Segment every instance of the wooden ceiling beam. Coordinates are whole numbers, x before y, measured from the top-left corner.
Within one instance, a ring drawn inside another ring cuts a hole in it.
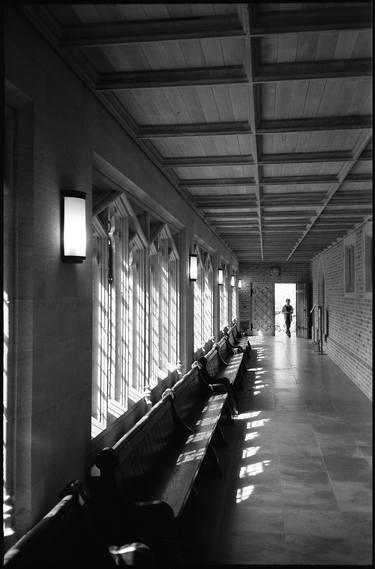
[[[69,26],[63,28],[59,41],[59,46],[64,48],[81,47],[98,47],[108,45],[142,44],[154,42],[177,41],[193,40],[209,38],[241,37],[245,33],[237,15],[165,19],[161,20],[151,20],[129,21],[117,23],[88,24]]]
[[[211,166],[238,165],[254,165],[254,160],[252,155],[220,155],[216,156],[205,156],[171,157],[163,159],[163,166],[168,167],[188,167]]]
[[[363,161],[372,160],[373,158],[373,154],[372,150],[366,149],[368,150],[364,150],[358,159],[358,161]]]
[[[351,173],[353,174],[348,174],[345,180],[345,182],[372,182],[373,178],[372,174],[362,173]]]
[[[328,151],[324,152],[286,153],[277,153],[265,154],[260,157],[259,162],[260,165],[289,164],[293,163],[338,162],[347,161],[352,159],[352,155],[350,151]]]
[[[324,117],[298,119],[263,120],[261,120],[257,128],[257,134],[268,134],[304,132],[340,130],[345,130],[349,129],[353,130],[368,129],[372,129],[372,119],[371,115],[356,115],[352,116]]]
[[[174,137],[197,136],[217,136],[228,135],[251,134],[250,124],[246,121],[240,121],[238,122],[201,123],[183,124],[169,124],[147,125],[148,126],[139,125],[137,131],[136,135],[138,139],[146,139],[162,137]]]
[[[326,152],[284,153],[276,153],[264,154],[258,158],[258,165],[269,165],[282,164],[305,163],[340,162],[352,161],[352,153],[349,151],[324,151]],[[213,166],[236,165],[254,165],[255,163],[252,155],[217,155],[213,156],[180,156],[170,157],[162,159],[162,163],[164,167],[192,167]],[[358,160],[365,161],[372,160],[372,150],[365,150]]]
[[[259,13],[258,10],[255,14],[254,21],[251,31],[251,35],[257,37],[277,34],[328,31],[333,30],[366,29],[371,28],[372,16],[371,5],[366,6],[346,7],[319,10],[319,8],[298,10],[272,11]]]
[[[287,81],[292,81],[353,77],[372,76],[372,60],[368,58],[355,59],[319,61],[295,62],[290,63],[268,64],[258,65],[254,75],[254,82],[259,84],[280,82]]]
[[[244,64],[249,80],[248,98],[249,110],[249,120],[252,132],[256,135],[258,121],[258,117],[261,116],[260,103],[260,95],[254,82],[254,74],[257,61],[256,46],[254,42],[251,38],[252,18],[253,14],[251,5],[239,5],[239,16],[246,34],[244,41],[245,45],[244,54]],[[258,163],[259,157],[261,153],[261,139],[256,136],[252,136],[252,153],[256,166],[254,174],[255,182],[255,191],[257,203],[259,234],[260,257],[262,261],[264,256],[263,239],[263,232],[262,228],[263,224],[262,215],[263,215],[261,199],[262,190],[260,184],[260,169]]]
[[[288,262],[298,249],[305,239],[309,237],[311,230],[318,221],[321,215],[326,213],[333,198],[347,178],[362,153],[366,148],[372,138],[372,131],[369,131],[360,138],[353,150],[353,160],[343,165],[341,170],[338,175],[338,181],[330,189],[325,199],[312,218],[310,222],[288,256],[287,260]],[[344,205],[335,204],[334,206],[335,212],[339,209],[351,208],[352,210],[357,209],[361,209],[365,211],[372,208],[371,204],[368,208],[365,206],[353,203]]]
[[[336,175],[306,175],[304,176],[287,176],[265,177],[258,182],[262,186],[287,185],[329,184],[339,181]],[[179,182],[180,187],[210,187],[233,186],[256,186],[256,182],[255,178],[249,177],[232,177],[230,178],[202,178],[180,179]],[[352,181],[367,181],[372,178],[366,174],[353,175]],[[277,195],[273,197],[277,200]],[[220,199],[219,195],[216,199]],[[247,198],[244,195],[244,200]]]
[[[354,115],[356,116],[327,117],[300,119],[288,119],[260,121],[256,128],[256,134],[273,134],[291,132],[307,132],[352,129],[350,130],[372,129],[372,116]],[[178,124],[138,125],[137,131],[136,135],[138,139],[146,139],[162,137],[207,136],[250,134],[253,133],[247,120],[237,122],[204,123]],[[254,162],[257,162],[256,157],[254,157]]]
[[[168,69],[163,69],[147,71],[121,72],[102,73],[98,75],[98,79],[95,86],[96,91],[111,91],[173,87],[208,85],[233,84],[243,83],[249,81],[241,65],[232,65],[228,66],[200,68]]]
[[[238,186],[254,186],[255,182],[254,178],[250,177],[236,177],[232,178],[207,178],[199,179],[195,178],[189,179],[180,179],[179,182],[180,187],[205,187]]]
[[[304,184],[328,184],[336,182],[338,179],[336,175],[306,175],[302,176],[284,176],[266,177],[262,178],[261,183],[262,186],[283,185]]]

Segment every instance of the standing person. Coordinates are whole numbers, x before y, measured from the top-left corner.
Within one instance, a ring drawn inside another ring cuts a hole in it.
[[[286,299],[286,303],[282,308],[282,313],[284,314],[284,318],[286,327],[286,333],[290,338],[290,327],[292,319],[292,315],[294,310],[292,306],[291,304],[290,306],[290,299]]]

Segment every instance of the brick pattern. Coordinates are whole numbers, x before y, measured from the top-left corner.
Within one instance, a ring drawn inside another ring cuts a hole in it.
[[[365,294],[364,287],[364,247],[363,228],[359,227],[355,232],[355,290],[354,295],[344,295],[344,239],[315,258],[312,263],[313,289],[314,303],[322,303],[322,280],[324,277],[324,303],[329,316],[328,335],[323,345],[324,350],[332,359],[372,401],[372,298]]]

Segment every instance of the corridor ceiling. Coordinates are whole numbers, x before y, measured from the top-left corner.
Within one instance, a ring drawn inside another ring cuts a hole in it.
[[[314,3],[189,4],[101,4],[23,5],[22,10],[173,184],[194,206],[242,262],[306,262],[372,214],[372,11],[370,2]]]

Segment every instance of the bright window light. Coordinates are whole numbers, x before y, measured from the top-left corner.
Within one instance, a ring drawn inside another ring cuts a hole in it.
[[[253,491],[255,486],[254,485],[250,485],[242,488],[237,489],[236,499],[236,503],[240,503],[248,499],[251,495]]]
[[[238,282],[238,288],[241,289],[242,287],[242,279],[239,279]]]
[[[235,285],[235,277],[234,273],[231,277],[231,287],[234,287]]]

